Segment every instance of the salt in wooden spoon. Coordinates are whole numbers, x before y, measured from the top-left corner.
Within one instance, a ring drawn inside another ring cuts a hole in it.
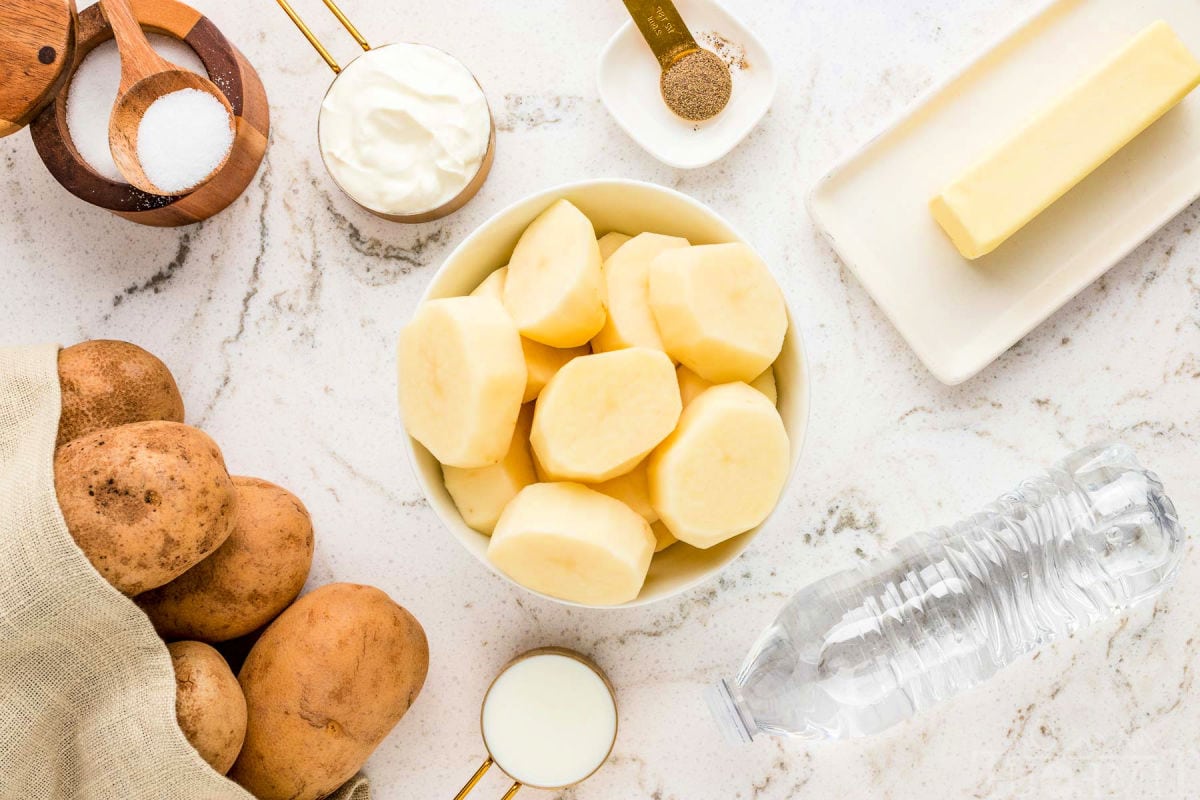
[[[186,89],[195,89],[216,98],[226,110],[231,131],[236,132],[232,108],[222,92],[207,78],[172,64],[161,57],[148,42],[127,0],[100,0],[100,7],[114,33],[120,54],[121,76],[117,99],[110,118],[109,133],[110,148],[117,168],[130,184],[149,193],[169,196],[186,194],[209,179],[224,166],[228,158],[228,152],[209,175],[193,186],[174,191],[165,191],[156,186],[146,175],[138,157],[137,138],[141,120],[150,105],[167,94]]]

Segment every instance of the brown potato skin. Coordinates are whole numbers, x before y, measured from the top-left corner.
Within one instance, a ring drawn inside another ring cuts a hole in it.
[[[166,639],[193,639],[209,642],[220,642],[243,636],[269,623],[300,594],[311,567],[313,552],[313,531],[309,512],[295,495],[279,486],[259,478],[232,476],[237,492],[237,516],[232,534],[215,552],[171,582],[138,596],[135,601],[148,615],[160,635]]]
[[[214,648],[201,642],[180,641],[168,645],[176,680],[176,714],[178,723],[186,738],[209,765],[222,774],[227,773],[238,756],[245,737],[247,721],[246,702],[238,682],[225,660]]]
[[[299,599],[273,622],[252,649],[238,676],[249,706],[246,743],[229,776],[261,800],[315,800],[329,794],[353,776],[402,717],[420,692],[428,670],[428,646],[424,631],[416,619],[377,588],[341,583],[323,586]]]
[[[149,421],[96,431],[68,443],[57,450],[54,462],[55,486],[59,504],[71,535],[101,575],[124,594],[134,595],[169,582],[213,552],[228,538],[235,525],[237,495],[220,451],[212,439],[198,429],[175,422]]]
[[[57,441],[59,445],[97,430],[141,421],[160,420],[184,422],[184,404],[174,377],[162,361],[144,349],[128,342],[113,340],[91,340],[63,349],[57,360],[62,402]]]

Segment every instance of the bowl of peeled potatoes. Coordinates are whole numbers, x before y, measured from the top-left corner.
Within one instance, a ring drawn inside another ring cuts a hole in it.
[[[717,574],[747,547],[779,503],[801,451],[808,416],[809,390],[802,340],[770,268],[733,227],[708,207],[676,191],[636,180],[594,180],[552,188],[519,201],[489,219],[454,249],[432,280],[398,342],[398,396],[412,464],[429,503],[455,539],[490,569],[527,590],[571,605],[605,607],[642,605],[678,594]]]

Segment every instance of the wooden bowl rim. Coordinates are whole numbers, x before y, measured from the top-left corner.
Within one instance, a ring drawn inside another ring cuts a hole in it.
[[[99,208],[125,215],[158,211],[202,192],[233,164],[232,155],[209,182],[181,195],[167,196],[145,192],[127,183],[113,181],[99,174],[80,155],[70,135],[66,117],[71,81],[85,57],[100,45],[113,39],[112,31],[96,3],[79,12],[76,31],[78,35],[72,61],[62,88],[49,106],[42,111],[30,126],[30,132],[43,163],[59,183],[74,195]],[[242,61],[236,48],[212,21],[198,10],[178,0],[144,1],[133,5],[136,13],[147,5],[156,6],[155,21],[140,22],[144,30],[173,38],[189,46],[205,66],[210,78],[215,70],[220,72],[220,79],[214,81],[233,109],[238,131],[248,123],[244,117],[247,94]],[[197,48],[197,43],[187,40],[198,29],[210,34],[211,46]],[[60,151],[71,157],[69,161],[48,159],[48,153]],[[189,23],[186,29],[170,27],[167,23]]]

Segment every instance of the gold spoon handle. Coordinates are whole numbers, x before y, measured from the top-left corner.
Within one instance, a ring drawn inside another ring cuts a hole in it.
[[[671,0],[624,0],[625,6],[663,69],[667,68],[685,54],[700,49],[697,43]]]
[[[127,0],[100,0],[100,8],[112,31],[117,42],[121,66],[121,75],[118,96],[124,94],[135,84],[148,75],[174,68],[152,48]]]
[[[515,782],[500,800],[512,800],[512,799],[522,787],[522,783]]]
[[[489,756],[471,777],[456,796],[454,800],[464,800],[467,796],[475,787],[489,769],[494,763],[493,759]]]

